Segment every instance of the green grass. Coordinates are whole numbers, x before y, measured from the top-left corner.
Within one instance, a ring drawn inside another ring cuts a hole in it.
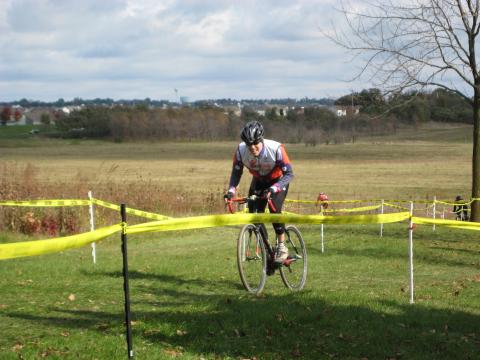
[[[241,287],[236,268],[235,243],[238,228],[228,228],[129,236],[130,287],[135,356],[139,359],[168,359],[178,356],[184,359],[242,359],[246,358],[269,359],[291,358],[320,359],[338,358],[343,359],[423,359],[427,358],[472,359],[477,356],[480,342],[480,274],[479,245],[475,232],[419,227],[415,232],[415,305],[409,304],[408,239],[406,224],[385,225],[385,238],[379,238],[377,226],[325,226],[325,254],[320,252],[319,226],[305,226],[301,228],[307,243],[309,253],[309,273],[305,290],[299,293],[292,293],[285,289],[277,274],[268,278],[264,293],[258,297],[247,294]],[[118,235],[98,244],[98,264],[92,265],[89,248],[42,256],[0,262],[2,296],[0,302],[0,322],[2,326],[0,349],[3,359],[31,358],[92,359],[126,358],[126,349],[124,333],[120,240]],[[5,237],[1,241],[13,241]]]
[[[384,238],[378,238],[378,226],[325,226],[325,253],[321,254],[319,226],[302,226],[309,253],[309,273],[305,291],[292,293],[285,289],[278,275],[268,278],[264,293],[258,297],[247,294],[241,287],[236,267],[235,241],[239,228],[229,228],[137,235],[129,237],[130,280],[135,357],[139,359],[254,359],[472,359],[478,357],[480,342],[480,246],[477,232],[419,226],[415,232],[415,305],[409,304],[407,223],[386,225]],[[98,245],[98,264],[92,265],[90,247],[37,257],[0,261],[0,359],[114,359],[126,357],[123,316],[122,266],[119,235],[105,240]],[[96,192],[99,185],[139,183],[143,187],[124,194],[126,203],[142,209],[142,203],[134,203],[139,190],[156,199],[161,195],[148,190],[164,188],[198,200],[206,201],[198,192],[220,194],[228,180],[235,143],[114,143],[99,141],[59,140],[8,135],[0,128],[1,164],[5,170],[0,175],[13,196],[21,188],[24,194],[30,194],[48,188],[59,197],[70,197],[62,190],[68,185]],[[286,144],[296,174],[288,198],[312,199],[321,191],[327,192],[331,200],[369,198],[431,199],[433,195],[450,201],[458,194],[469,195],[471,164],[471,127],[428,127],[413,130],[404,130],[395,137],[361,138],[354,144],[309,147],[299,144]],[[23,235],[0,233],[0,243],[27,240]],[[248,186],[249,176],[245,175],[240,188]]]

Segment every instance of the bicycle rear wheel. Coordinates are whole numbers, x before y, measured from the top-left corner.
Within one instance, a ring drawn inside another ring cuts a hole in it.
[[[304,241],[300,232],[295,226],[290,225],[286,227],[285,238],[285,244],[289,251],[289,255],[287,259],[280,268],[280,273],[282,280],[286,287],[294,291],[302,290],[305,284],[307,275],[307,253]]]
[[[263,289],[266,281],[266,253],[264,244],[258,231],[255,225],[249,224],[243,227],[240,233],[237,243],[237,263],[241,281],[247,291],[258,295]]]

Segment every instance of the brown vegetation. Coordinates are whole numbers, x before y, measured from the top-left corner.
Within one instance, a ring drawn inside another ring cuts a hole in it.
[[[151,182],[140,177],[136,180],[123,183],[112,182],[107,178],[104,182],[98,183],[95,179],[87,180],[78,175],[76,181],[64,182],[43,182],[37,175],[37,168],[30,164],[23,166],[8,162],[0,165],[0,197],[3,201],[58,199],[87,199],[88,189],[95,189],[94,197],[115,204],[126,203],[128,207],[171,216],[190,214],[220,213],[224,211],[224,205],[220,196],[221,189],[215,192],[201,191],[193,194],[182,189],[173,190]],[[18,231],[30,235],[66,235],[89,230],[89,220],[88,207],[84,206],[76,207],[32,207],[0,206],[0,230]],[[118,223],[121,215],[113,210],[95,206],[95,222],[97,227]],[[127,220],[131,223],[138,223],[150,220],[132,216]]]

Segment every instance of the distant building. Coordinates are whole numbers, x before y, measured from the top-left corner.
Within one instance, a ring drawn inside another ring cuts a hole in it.
[[[18,105],[14,105],[10,107],[6,107],[5,109],[9,109],[9,118],[6,123],[7,126],[14,125],[25,125],[26,123],[26,118],[24,113],[25,111],[22,106]]]
[[[51,123],[55,123],[56,118],[57,114],[57,110],[55,108],[51,107],[36,107],[34,108],[26,109],[24,113],[26,118],[25,123],[25,124],[30,125],[40,125],[42,117],[44,114],[48,115],[51,122]]]
[[[332,107],[328,107],[328,109],[334,113],[337,117],[340,117],[350,115],[348,116],[354,115],[358,115],[360,110],[360,106],[344,106],[336,105]]]
[[[264,104],[266,105],[258,105],[253,107],[252,109],[258,114],[264,117],[268,110],[275,109],[275,113],[277,116],[284,117],[288,114],[289,107],[284,105],[268,104]]]

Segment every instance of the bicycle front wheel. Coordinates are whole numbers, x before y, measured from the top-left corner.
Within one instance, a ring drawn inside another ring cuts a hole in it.
[[[249,224],[243,227],[240,233],[237,244],[237,263],[241,281],[244,287],[247,291],[255,294],[259,294],[263,290],[266,279],[266,255],[265,246],[255,225]]]
[[[286,227],[285,238],[285,244],[289,251],[289,256],[280,269],[280,274],[283,282],[288,289],[295,291],[303,290],[306,280],[307,274],[307,253],[304,241],[300,232],[295,226],[290,225]]]

